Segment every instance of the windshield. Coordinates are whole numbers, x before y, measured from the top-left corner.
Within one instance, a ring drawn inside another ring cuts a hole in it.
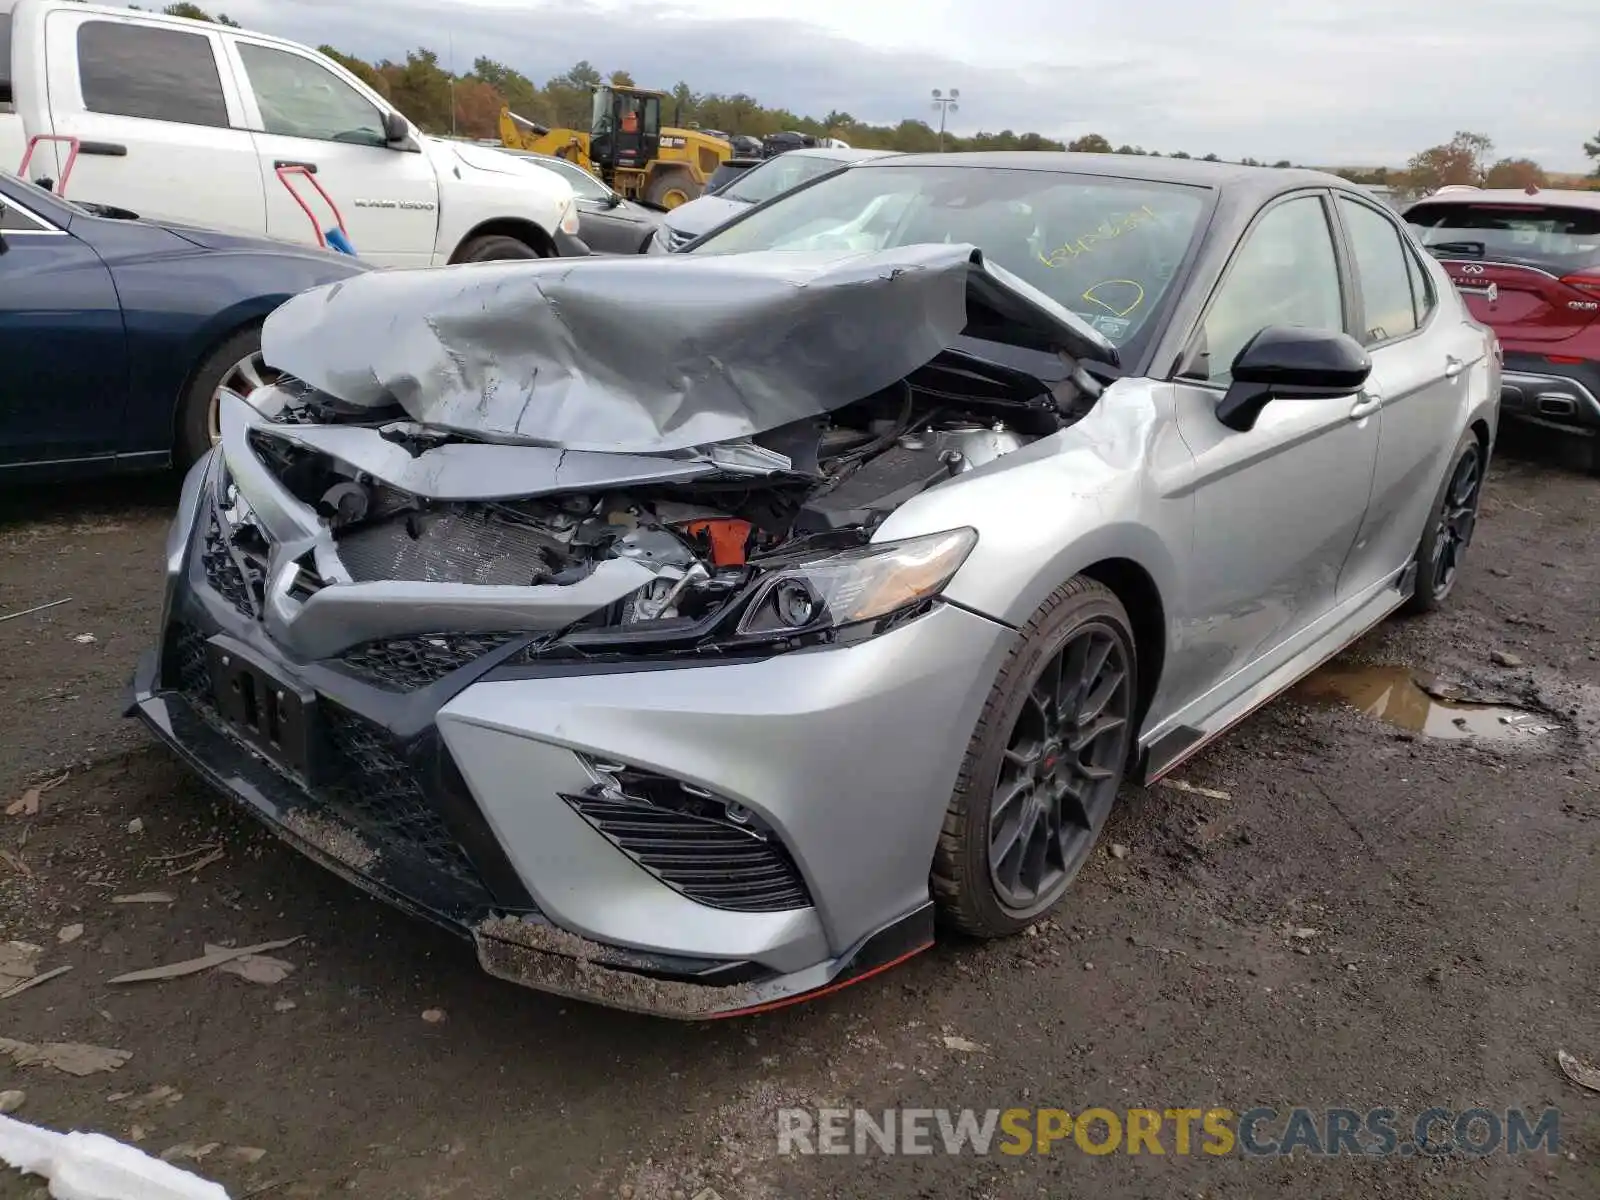
[[[752,168],[752,164],[744,162],[725,162],[717,167],[709,178],[705,190],[707,194],[715,194],[741,175],[747,172]]]
[[[528,160],[539,166],[553,171],[565,178],[580,198],[596,200],[605,200],[610,194],[610,190],[600,181],[579,166],[560,158],[540,156],[528,156]]]
[[[721,194],[727,198],[752,204],[759,204],[778,196],[808,181],[835,170],[843,165],[842,161],[818,155],[795,155],[785,154],[750,169],[729,185]]]
[[[876,165],[846,170],[762,208],[708,236],[689,252],[717,254],[759,250],[875,250],[921,243],[972,243],[992,260],[1077,314],[1122,350],[1125,362],[1142,349],[1142,340],[1198,230],[1211,195],[1205,188],[1028,169]]]
[[[1600,265],[1600,210],[1534,203],[1509,205],[1460,202],[1416,205],[1405,217],[1424,246],[1436,256],[1490,260],[1537,267],[1559,275]]]

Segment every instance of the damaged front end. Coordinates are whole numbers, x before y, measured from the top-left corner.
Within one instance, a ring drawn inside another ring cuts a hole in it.
[[[702,1016],[756,1008],[863,975],[927,943],[927,905],[860,928],[834,911],[781,804],[661,768],[666,751],[591,738],[521,711],[518,683],[618,670],[644,690],[654,668],[765,662],[793,651],[864,643],[928,616],[978,537],[967,526],[894,541],[873,540],[883,520],[910,497],[991,463],[1073,423],[1100,394],[1083,360],[1116,361],[1104,340],[966,247],[923,247],[842,258],[795,255],[475,267],[368,275],[294,299],[267,322],[263,351],[288,377],[251,397],[223,396],[221,447],[186,494],[168,564],[172,577],[162,650],[140,668],[138,712],[217,785],[246,801],[303,850],[387,898],[475,936],[485,968],[518,982],[669,1015]],[[615,900],[640,889],[657,925],[682,927],[682,937],[647,935]],[[1053,369],[1027,371],[1000,361],[1019,346]],[[490,795],[528,772],[538,797]]]

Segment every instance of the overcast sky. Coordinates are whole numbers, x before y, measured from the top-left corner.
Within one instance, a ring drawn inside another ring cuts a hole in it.
[[[480,54],[497,58],[540,82],[585,58],[604,71],[627,68],[642,85],[668,88],[682,78],[701,91],[748,92],[764,103],[819,116],[834,107],[876,124],[933,116],[927,99],[933,87],[962,91],[954,131],[1033,130],[1066,139],[1091,131],[1152,149],[1334,165],[1401,164],[1413,153],[1466,128],[1490,135],[1500,156],[1530,156],[1552,170],[1587,170],[1581,144],[1600,127],[1600,0],[1121,0],[1092,4],[1036,0],[665,0],[657,5],[613,0],[224,0],[215,4],[246,25],[314,44],[325,42],[368,58],[393,57],[422,43],[447,56],[451,37],[459,71]]]

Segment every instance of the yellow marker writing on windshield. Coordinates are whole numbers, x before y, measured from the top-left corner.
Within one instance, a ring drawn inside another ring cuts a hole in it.
[[[1156,213],[1146,205],[1119,218],[1108,218],[1095,229],[1067,242],[1046,254],[1038,254],[1038,258],[1047,266],[1055,267],[1092,251],[1098,243],[1114,238],[1157,219]]]
[[[1144,287],[1136,281],[1123,279],[1103,280],[1082,293],[1082,298],[1105,309],[1120,318],[1126,317],[1139,308],[1145,297]],[[1114,287],[1119,285],[1133,289],[1132,300],[1125,307],[1119,308],[1097,294],[1101,289]]]

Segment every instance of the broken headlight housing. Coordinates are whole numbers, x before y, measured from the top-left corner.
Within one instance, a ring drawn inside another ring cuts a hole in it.
[[[928,601],[941,592],[975,547],[978,535],[974,529],[962,528],[934,534],[864,546],[771,568],[740,617],[736,630],[737,637],[785,636],[847,627],[890,617]]]

